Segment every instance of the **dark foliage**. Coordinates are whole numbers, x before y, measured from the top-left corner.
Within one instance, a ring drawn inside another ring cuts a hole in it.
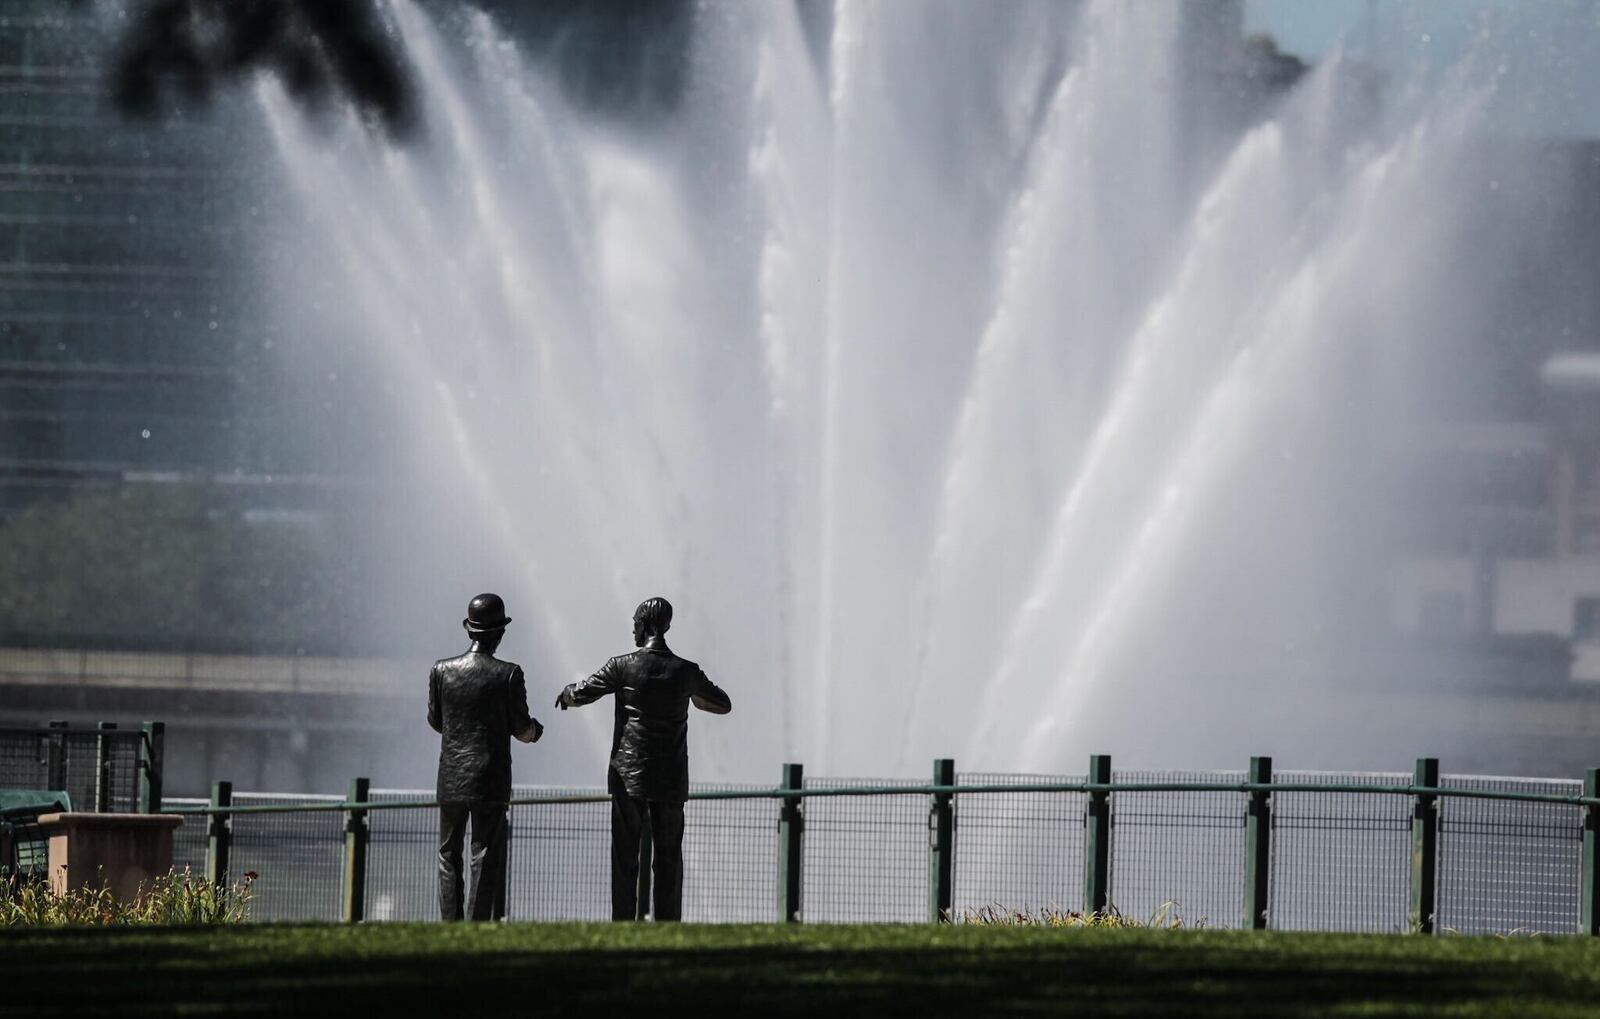
[[[146,0],[122,41],[111,74],[111,91],[117,107],[129,116],[156,116],[169,102],[202,103],[222,84],[261,69],[276,72],[295,99],[313,108],[335,98],[348,100],[395,136],[407,135],[417,124],[414,89],[403,60],[372,4],[363,0]]]

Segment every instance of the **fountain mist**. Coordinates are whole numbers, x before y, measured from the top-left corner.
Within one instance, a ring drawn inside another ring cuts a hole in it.
[[[1230,4],[836,3],[823,19],[782,3],[708,5],[696,13],[690,76],[680,106],[654,125],[586,115],[482,13],[440,20],[399,0],[391,9],[425,102],[426,138],[400,149],[351,122],[318,134],[266,82],[261,101],[304,221],[277,261],[287,327],[315,344],[352,345],[393,409],[396,437],[379,460],[400,491],[371,532],[410,572],[381,599],[386,612],[450,651],[461,606],[478,589],[500,589],[521,621],[506,650],[527,665],[537,709],[564,683],[625,648],[632,605],[657,593],[677,604],[676,645],[731,691],[738,712],[695,733],[698,774],[765,780],[783,759],[803,759],[814,772],[920,773],[928,756],[954,753],[964,767],[1051,771],[1075,767],[1090,750],[1114,750],[1154,764],[1228,764],[1277,748],[1314,765],[1366,764],[1358,679],[1385,632],[1386,541],[1411,510],[1388,486],[1390,440],[1433,405],[1431,364],[1501,294],[1493,258],[1460,248],[1473,199],[1459,179],[1495,80],[1466,66],[1421,93],[1395,82],[1381,111],[1367,69],[1336,54],[1283,95],[1266,95],[1244,78]],[[593,779],[610,720],[597,712],[562,717],[531,777]]]

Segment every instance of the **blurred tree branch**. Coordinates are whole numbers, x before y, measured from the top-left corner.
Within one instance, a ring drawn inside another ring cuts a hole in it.
[[[264,70],[276,74],[300,104],[314,109],[333,99],[345,99],[396,137],[407,135],[417,122],[414,90],[403,60],[372,0],[132,0],[132,23],[120,42],[109,82],[115,105],[127,115],[149,117],[158,114],[171,99],[190,104],[204,103],[219,85]]]

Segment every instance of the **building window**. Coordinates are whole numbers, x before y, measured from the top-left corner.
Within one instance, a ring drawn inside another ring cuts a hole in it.
[[[1600,642],[1600,596],[1581,596],[1575,599],[1574,606],[1573,638],[1577,641],[1588,642]]]

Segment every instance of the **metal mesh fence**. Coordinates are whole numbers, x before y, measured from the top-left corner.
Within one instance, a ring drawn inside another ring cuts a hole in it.
[[[66,730],[63,737],[63,749],[66,774],[65,788],[71,795],[75,809],[119,811],[135,811],[138,803],[138,747],[143,734],[136,730],[112,730],[103,734],[90,731]],[[103,772],[104,786],[99,786]]]
[[[1522,932],[1575,933],[1579,930],[1579,880],[1582,850],[1582,809],[1575,805],[1448,797],[1440,802],[1440,832],[1439,927],[1469,934]],[[1441,784],[1454,787],[1576,796],[1582,793],[1582,782],[1462,776],[1442,777]]]
[[[254,873],[251,918],[262,921],[338,920],[342,914],[344,813],[335,810],[260,814],[242,813],[233,815],[229,881],[237,884],[247,873]],[[206,873],[209,819],[206,815],[188,814],[173,836],[173,870],[179,874],[186,870],[197,875]],[[238,793],[233,797],[236,806],[305,805],[343,801],[337,796]],[[196,798],[167,798],[165,809],[204,808],[210,801]]]
[[[1285,792],[1273,794],[1270,928],[1339,931],[1404,931],[1408,926],[1411,798],[1392,794]],[[1399,773],[1353,775],[1316,772],[1284,772],[1274,778],[1283,783],[1342,783],[1388,786],[1409,785],[1412,775]]]
[[[1275,928],[1389,932],[1408,930],[1412,796],[1391,792],[1327,791],[1273,792],[1269,925]],[[1578,930],[1582,809],[1574,804],[1441,797],[1440,801],[1439,927],[1469,933]],[[1246,793],[1228,790],[1112,792],[1110,903],[1133,920],[1178,916],[1188,926],[1238,927],[1243,917]],[[803,919],[812,922],[920,922],[929,919],[929,795],[910,792],[805,797]],[[1002,791],[955,795],[954,904],[957,915],[987,907],[1031,912],[1082,908],[1085,792]],[[696,791],[749,792],[749,798],[695,799],[686,805],[684,919],[694,921],[775,921],[778,916],[778,801],[765,786],[695,786]],[[511,807],[507,915],[512,920],[606,919],[610,914],[610,804],[602,799]],[[335,920],[341,912],[345,812],[336,810],[234,815],[231,872],[257,871],[253,917],[258,920]],[[438,917],[436,871],[437,808],[369,810],[366,915],[371,920],[430,920]],[[1582,793],[1577,782],[1456,776],[1442,781],[1451,787],[1570,796]],[[191,814],[175,835],[174,865],[204,872],[207,818]],[[1411,775],[1279,773],[1279,783],[1406,787]],[[1240,772],[1118,772],[1116,783],[1244,783]],[[1080,778],[964,774],[960,784],[995,786],[1081,782]],[[807,790],[917,788],[923,783],[814,779]],[[335,803],[339,797],[236,794],[235,805]],[[373,793],[375,803],[426,803],[431,792],[386,790]],[[517,797],[598,796],[597,789],[515,789]],[[206,800],[168,800],[173,809],[204,807]]]
[[[65,781],[63,786],[72,798],[74,809],[96,810],[98,801],[96,795],[99,772],[96,753],[98,741],[96,736],[85,733],[69,733],[62,736],[64,756]],[[107,780],[115,778],[115,754],[109,763]],[[116,786],[113,781],[108,781],[106,787],[108,791]]]
[[[104,771],[104,808],[108,811],[135,812],[139,811],[140,753],[143,736],[142,732],[132,731],[123,736],[104,741],[102,755]]]
[[[14,730],[0,730],[0,788],[49,790],[47,741],[44,733],[34,730]]]
[[[767,798],[690,801],[687,805],[685,822],[683,919],[691,921],[776,922],[779,917],[777,893],[777,838],[779,801]],[[764,787],[749,785],[696,785],[697,790],[756,790]]]
[[[956,797],[953,909],[958,917],[987,907],[1002,911],[1080,910],[1082,904],[1084,823],[1087,795],[1069,792],[1006,792]],[[976,773],[959,775],[959,785],[985,785],[1083,782],[1086,776],[1027,776]]]
[[[601,920],[610,918],[610,802],[589,803],[524,805],[511,807],[510,880],[507,915],[511,919],[563,920]],[[513,791],[514,797],[598,795],[596,790],[546,787],[518,788]]]
[[[1141,921],[1180,920],[1187,926],[1234,927],[1240,924],[1243,899],[1245,794],[1236,792],[1117,792],[1112,794],[1110,905],[1128,918]],[[1113,782],[1243,782],[1246,776],[1239,772],[1116,772]]]
[[[507,919],[515,920],[602,920],[610,918],[610,804],[605,802],[526,804],[509,808]],[[686,806],[684,854],[684,919],[692,921],[768,921],[776,919],[775,835],[777,810],[772,800],[699,800]],[[438,917],[436,870],[437,810],[418,809],[369,812],[368,915],[373,920],[418,920]],[[513,798],[595,796],[593,788],[517,787]],[[432,793],[387,790],[373,793],[374,802],[428,801]],[[755,786],[697,786],[696,789],[759,789]]]
[[[253,884],[252,915],[256,920],[339,920],[342,914],[344,812],[334,811],[253,814],[245,813],[233,815],[230,877],[235,882],[250,871],[258,875]],[[239,806],[256,806],[342,802],[342,796],[235,793],[233,802]]]
[[[805,800],[805,865],[801,913],[807,922],[916,922],[928,918],[928,796],[820,796]],[[924,783],[910,780],[807,779],[806,789],[874,786],[916,786]]]
[[[196,875],[205,875],[209,819],[206,815],[184,815],[182,824],[174,832],[173,861],[174,871],[181,874],[185,869]],[[185,809],[205,807],[210,801],[198,798],[169,798],[164,799],[164,809]]]
[[[144,733],[136,728],[103,730],[64,728],[0,728],[0,789],[65,790],[71,798],[74,810],[128,812],[137,810],[139,793],[139,755]]]
[[[366,909],[369,920],[435,920],[439,918],[437,872],[438,809],[420,807],[413,809],[386,809],[369,811],[367,815],[369,834],[367,869]],[[374,802],[427,802],[433,799],[433,791],[372,790],[368,798]]]

